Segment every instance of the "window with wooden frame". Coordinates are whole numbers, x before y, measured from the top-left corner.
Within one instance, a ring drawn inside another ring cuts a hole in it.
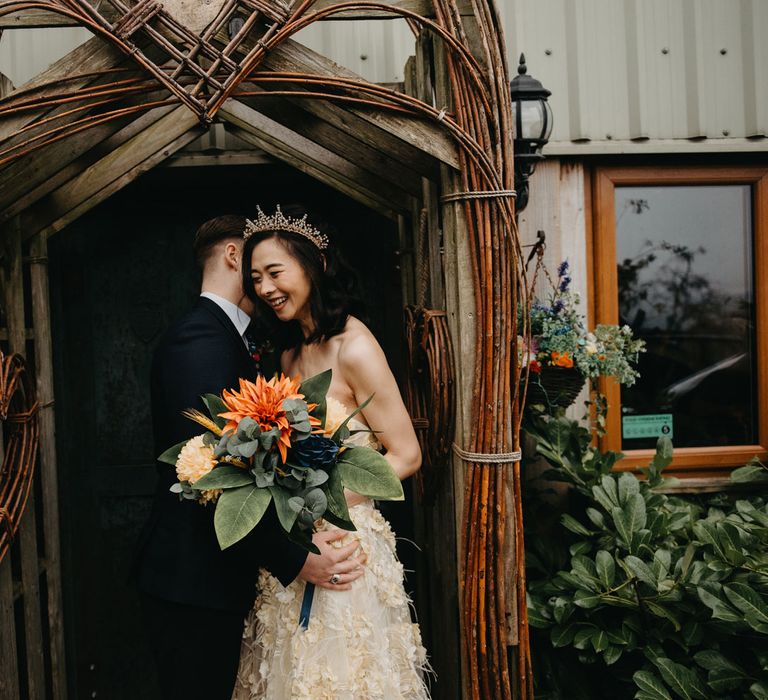
[[[628,324],[647,343],[647,351],[639,357],[640,378],[632,388],[605,381],[601,388],[608,400],[607,431],[601,446],[626,454],[618,469],[630,469],[647,465],[659,434],[670,435],[675,449],[671,470],[682,476],[722,476],[756,456],[768,456],[768,167],[712,167],[596,167],[592,183],[593,246],[591,307],[594,323]]]

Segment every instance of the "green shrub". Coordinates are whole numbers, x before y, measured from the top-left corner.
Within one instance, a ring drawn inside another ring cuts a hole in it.
[[[529,621],[534,629],[534,663],[537,681],[537,697],[569,699],[635,698],[642,700],[768,698],[768,506],[764,497],[768,469],[757,460],[733,473],[732,481],[749,483],[749,495],[741,497],[723,494],[685,498],[658,493],[658,488],[671,483],[661,475],[673,456],[671,442],[663,437],[642,481],[630,473],[612,473],[611,468],[621,455],[593,449],[589,431],[567,418],[528,417],[525,430],[535,441],[535,453],[545,458],[551,467],[542,478],[570,483],[567,512],[547,529],[547,505],[541,494],[528,488],[526,510]]]

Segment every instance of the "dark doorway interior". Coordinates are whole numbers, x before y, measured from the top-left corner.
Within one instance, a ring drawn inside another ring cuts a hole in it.
[[[148,399],[148,380],[152,351],[165,327],[192,304],[199,288],[190,250],[192,234],[203,220],[222,213],[253,214],[256,204],[271,208],[278,202],[301,201],[339,228],[334,241],[359,272],[369,309],[369,323],[383,346],[397,375],[402,377],[402,300],[396,254],[397,226],[342,195],[288,167],[273,165],[227,167],[159,169],[152,171],[81,218],[50,240],[50,271],[55,355],[56,403],[63,542],[63,567],[70,688],[71,697],[151,700],[155,695],[152,665],[142,639],[136,596],[128,577],[137,535],[149,512],[154,480],[154,463]],[[413,539],[409,504],[387,512],[400,537]],[[400,554],[411,569],[413,554],[406,550]],[[191,650],[191,657],[205,658],[204,650]]]

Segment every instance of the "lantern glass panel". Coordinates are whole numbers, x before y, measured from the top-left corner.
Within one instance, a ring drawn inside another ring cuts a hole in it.
[[[535,100],[515,100],[512,104],[512,110],[515,127],[517,131],[515,138],[538,142],[548,140],[552,127],[552,111],[546,100],[537,99]],[[518,109],[520,110],[521,124],[518,124]]]

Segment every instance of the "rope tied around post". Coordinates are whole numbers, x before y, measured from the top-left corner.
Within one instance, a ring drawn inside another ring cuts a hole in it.
[[[463,450],[458,444],[453,443],[453,450],[456,455],[464,461],[469,463],[484,464],[508,464],[521,461],[523,453],[519,450],[505,453],[478,453]]]

